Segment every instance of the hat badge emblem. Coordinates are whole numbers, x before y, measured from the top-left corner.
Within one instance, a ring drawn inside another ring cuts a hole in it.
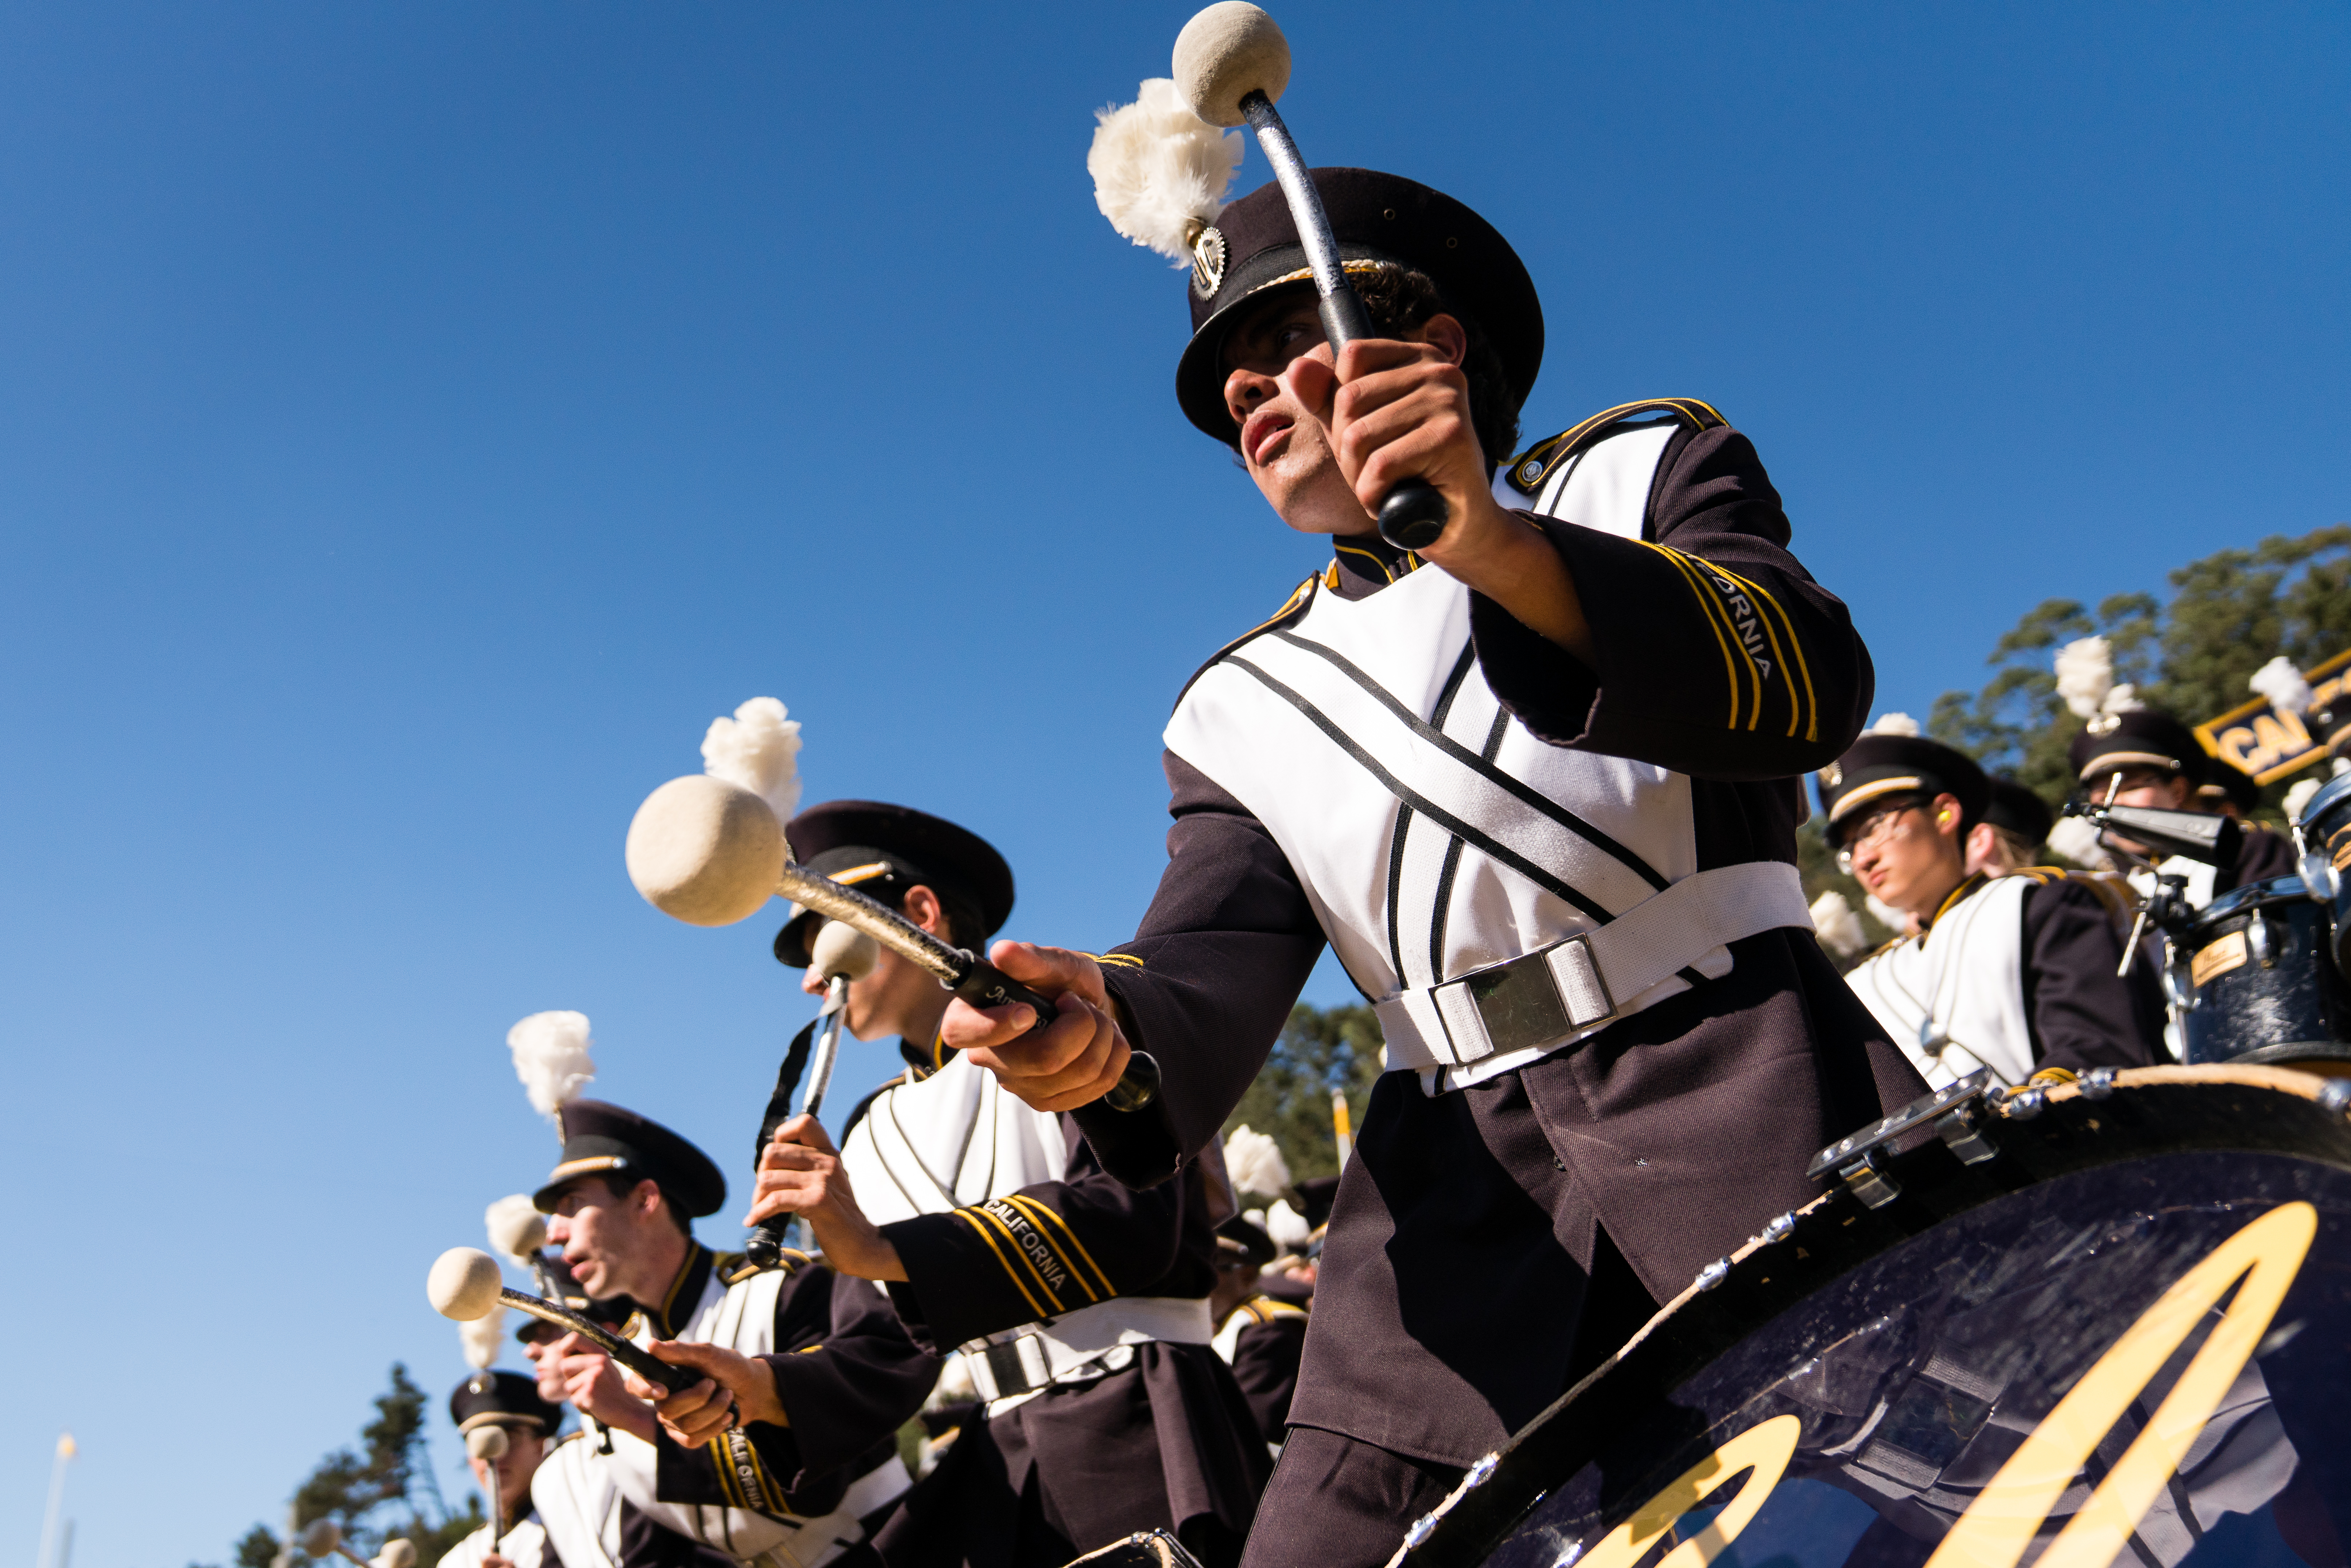
[[[1219,289],[1227,273],[1229,251],[1226,238],[1214,225],[1204,225],[1192,241],[1193,262],[1192,277],[1194,290],[1204,299],[1212,298]]]
[[[2112,733],[2119,727],[2119,716],[2112,714],[2101,714],[2090,719],[2085,726],[2085,732],[2095,737],[2103,737]]]
[[[1839,764],[1833,762],[1821,770],[1819,776],[1823,785],[1831,790],[1841,787],[1843,778],[1842,768]]]

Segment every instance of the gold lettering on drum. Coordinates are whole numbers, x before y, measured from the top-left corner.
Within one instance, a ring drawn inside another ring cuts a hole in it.
[[[2281,1206],[2247,1225],[2181,1277],[2121,1336],[2034,1430],[1941,1542],[1925,1568],[2013,1568],[2097,1444],[2218,1301],[2242,1278],[2236,1297],[2137,1439],[2036,1563],[2036,1568],[2109,1568],[2259,1344],[2315,1236],[2314,1206],[2301,1200]]]
[[[2193,986],[2200,988],[2215,977],[2243,966],[2248,960],[2247,940],[2242,931],[2225,936],[2203,947],[2193,956],[2190,964],[2190,976]]]
[[[1802,1419],[1792,1414],[1773,1417],[1730,1438],[1656,1495],[1577,1561],[1579,1568],[1633,1568],[1674,1522],[1741,1472],[1747,1478],[1729,1502],[1703,1530],[1666,1554],[1656,1568],[1704,1568],[1748,1526],[1785,1471],[1802,1432]]]

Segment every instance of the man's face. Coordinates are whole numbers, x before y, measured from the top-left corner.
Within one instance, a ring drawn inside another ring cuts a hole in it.
[[[495,1462],[468,1456],[469,1468],[486,1494],[491,1490],[493,1471],[504,1517],[510,1521],[519,1515],[531,1481],[545,1454],[543,1436],[531,1427],[507,1423],[505,1427],[508,1441],[507,1452]]]
[[[872,970],[850,983],[844,1028],[862,1042],[899,1035],[922,1044],[933,1040],[951,998],[932,974],[903,956],[884,947]],[[918,884],[905,894],[901,910],[912,923],[946,940],[950,935],[943,906],[931,888]],[[812,967],[803,973],[802,990],[821,997],[828,986]]]
[[[553,1403],[561,1403],[567,1398],[564,1381],[549,1351],[556,1335],[550,1334],[543,1338],[536,1337],[525,1342],[524,1353],[533,1365],[540,1397]]]
[[[1349,485],[1332,449],[1324,419],[1329,408],[1329,378],[1316,376],[1312,394],[1301,391],[1296,372],[1302,363],[1328,371],[1334,361],[1312,292],[1301,288],[1247,311],[1228,333],[1221,351],[1228,373],[1225,390],[1228,410],[1240,430],[1240,453],[1249,472],[1276,512],[1293,528],[1309,534],[1352,535],[1373,532],[1376,525]],[[1434,324],[1453,319],[1441,316],[1400,337],[1407,340],[1426,340]]]
[[[668,1223],[658,1212],[648,1214],[634,1197],[626,1200],[616,1197],[600,1178],[591,1176],[574,1178],[559,1194],[547,1227],[549,1243],[557,1247],[587,1295],[601,1300],[620,1294],[645,1255],[648,1225]],[[652,1184],[640,1183],[638,1194]]]
[[[2167,769],[2140,766],[2122,769],[2119,788],[2115,789],[2111,804],[2167,810],[2190,810],[2192,790],[2184,775]],[[2135,854],[2152,859],[2153,852],[2147,846],[2127,838],[2118,831],[2108,831],[2108,840]],[[2091,799],[2104,804],[2107,802],[2107,789],[2113,783],[2112,773],[2093,787]]]
[[[1953,798],[1945,795],[1931,801],[1910,800],[1869,810],[1850,824],[1840,824],[1843,847],[1851,859],[1852,873],[1874,897],[1924,922],[1963,876],[1962,851],[1956,834],[1957,805]]]

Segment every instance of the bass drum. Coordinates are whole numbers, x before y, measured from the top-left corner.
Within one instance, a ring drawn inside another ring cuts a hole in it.
[[[2189,1063],[2294,1063],[2315,1071],[2351,1071],[2351,994],[2333,953],[2333,917],[2328,904],[2314,900],[2300,875],[2239,887],[2217,899],[2199,915],[2174,964],[2173,992],[2184,1019]]]
[[[2026,1094],[1864,1169],[1707,1271],[1608,1363],[1471,1472],[1437,1511],[1412,1526],[1394,1564],[1507,1568],[2342,1568],[2351,1520],[2351,1084],[2272,1067],[2145,1068]]]

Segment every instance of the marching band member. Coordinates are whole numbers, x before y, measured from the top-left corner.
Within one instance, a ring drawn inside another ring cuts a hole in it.
[[[2053,870],[2032,867],[1996,876],[1969,869],[1966,848],[1980,830],[1992,789],[1979,766],[1956,749],[1917,736],[1865,732],[1845,755],[1818,776],[1829,839],[1844,867],[1871,894],[1916,920],[1918,934],[1898,937],[1845,975],[1846,981],[1931,1084],[1940,1086],[1983,1066],[2008,1085],[2022,1083],[2042,1067],[2139,1066],[2153,1062],[2164,1015],[2153,964],[2139,963],[2127,979],[2116,975],[2124,947],[2105,903],[2093,889]]]
[[[2035,791],[2005,776],[1989,776],[1987,803],[1966,840],[1966,871],[1998,876],[2043,863],[2038,852],[2044,844],[2055,821],[2054,813]]]
[[[736,1560],[813,1568],[859,1546],[871,1522],[911,1484],[896,1447],[896,1429],[917,1411],[937,1374],[937,1363],[910,1342],[880,1294],[792,1251],[778,1268],[762,1270],[697,1243],[689,1224],[724,1203],[726,1181],[704,1152],[668,1128],[614,1104],[581,1099],[564,1105],[562,1158],[533,1199],[549,1217],[548,1235],[589,1296],[604,1301],[624,1297],[635,1312],[623,1332],[661,1358],[709,1375],[697,1387],[660,1399],[575,1335],[564,1335],[539,1355],[541,1376],[597,1426],[612,1481],[622,1494],[622,1555],[627,1564],[680,1562],[699,1545]]]
[[[2210,760],[2189,729],[2174,717],[2153,709],[2138,708],[2095,716],[2069,745],[2069,757],[2084,797],[2095,802],[2181,810],[2202,810],[2196,798]],[[2134,871],[2129,879],[2143,897],[2154,893],[2156,874],[2186,875],[2189,904],[2200,908],[2219,895],[2241,885],[2294,873],[2298,859],[2292,840],[2252,823],[2244,823],[2241,848],[2231,865],[2217,868],[2183,857],[2168,857],[2156,865],[2155,872]],[[2110,829],[2105,837],[2129,852],[2147,858],[2147,848]]]
[[[1218,1281],[1209,1299],[1210,1317],[1217,1326],[1212,1345],[1230,1367],[1267,1442],[1278,1450],[1286,1435],[1289,1411],[1295,1392],[1309,1312],[1306,1306],[1274,1297],[1258,1289],[1260,1270],[1278,1256],[1270,1236],[1243,1217],[1234,1217],[1218,1227]]]
[[[776,1213],[803,1213],[834,1269],[882,1281],[915,1341],[937,1354],[962,1348],[983,1404],[873,1542],[890,1568],[956,1564],[1050,1568],[1139,1531],[1171,1530],[1209,1568],[1235,1561],[1270,1466],[1251,1410],[1209,1343],[1217,1246],[1210,1188],[1201,1169],[1140,1193],[1106,1176],[1068,1117],[1028,1108],[936,1036],[950,997],[930,975],[886,950],[873,971],[850,984],[846,1027],[862,1040],[898,1035],[907,1070],[853,1113],[838,1157],[820,1126],[804,1117],[784,1125],[766,1152],[750,1221]],[[801,864],[892,904],[929,931],[976,948],[1009,916],[1014,893],[1011,871],[993,846],[954,823],[899,806],[839,800],[801,810],[788,830]],[[817,919],[797,911],[775,944],[780,960],[805,967]]]
[[[467,1463],[485,1495],[496,1500],[493,1521],[450,1548],[439,1561],[448,1568],[565,1568],[565,1560],[550,1541],[549,1529],[534,1503],[534,1480],[553,1445],[550,1439],[562,1422],[562,1406],[544,1398],[533,1379],[513,1372],[480,1370],[454,1388],[449,1400],[450,1416],[462,1435],[490,1426],[505,1430],[505,1452],[494,1460],[468,1455]],[[507,1522],[504,1535],[492,1539],[498,1521]]]
[[[1177,401],[1196,428],[1234,450],[1283,525],[1334,539],[1334,559],[1192,679],[1166,731],[1170,862],[1135,938],[1106,956],[1009,943],[992,956],[1010,974],[1063,999],[1050,1028],[1029,1036],[1029,1010],[949,1009],[946,1032],[1032,1105],[1076,1113],[1104,1165],[1141,1186],[1171,1178],[1208,1145],[1254,1076],[1326,942],[1378,1010],[1387,1051],[1331,1218],[1288,1437],[1247,1552],[1251,1568],[1379,1563],[1468,1467],[1607,1355],[1702,1268],[1818,1190],[1803,1171],[1818,1147],[1922,1092],[1918,1079],[1818,949],[1794,865],[1802,772],[1834,759],[1859,727],[1874,677],[1846,612],[1789,553],[1790,525],[1752,445],[1707,404],[1678,399],[1619,406],[1538,445],[1495,475],[1542,354],[1542,312],[1523,265],[1491,225],[1442,193],[1371,170],[1312,171],[1351,277],[1388,340],[1354,343],[1333,363],[1286,202],[1271,184],[1226,207],[1197,233]],[[1384,541],[1368,509],[1406,476],[1438,488],[1453,519],[1437,543],[1413,554]],[[1165,1091],[1139,1113],[1101,1107],[1134,1042],[1158,1058]]]

